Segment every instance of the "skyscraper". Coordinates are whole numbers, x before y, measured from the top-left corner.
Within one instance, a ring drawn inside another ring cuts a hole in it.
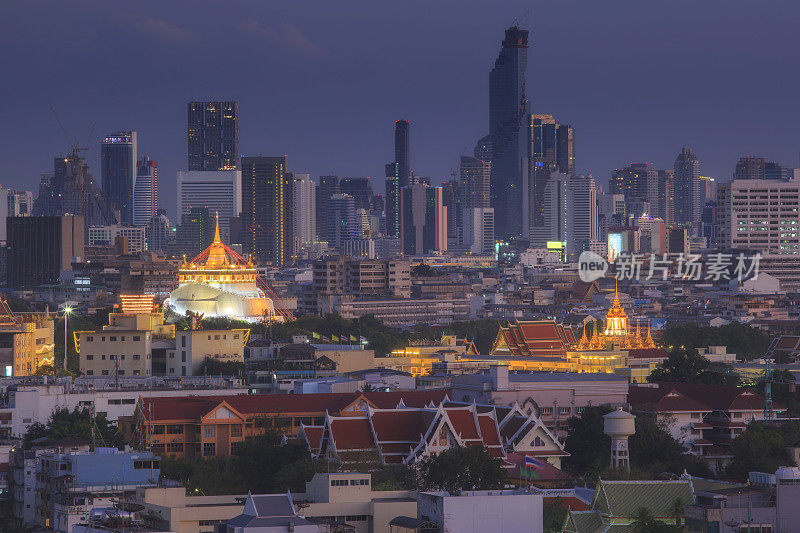
[[[536,246],[542,247],[549,241],[562,242],[567,256],[575,261],[582,251],[590,249],[591,243],[599,239],[597,188],[592,176],[570,175],[556,172],[552,174],[547,184],[544,197],[545,224],[534,228],[532,239]],[[612,203],[615,196],[610,194]]]
[[[286,171],[286,157],[242,157],[242,238],[245,252],[251,253],[258,262],[268,262],[279,267],[291,263],[294,252],[293,220],[294,188],[293,178]]]
[[[609,183],[609,191],[613,194],[623,194],[628,201],[634,198],[639,198],[649,203],[652,209],[658,210],[659,191],[658,170],[655,169],[652,163],[632,163],[620,169],[615,169],[612,173]],[[660,212],[655,213],[649,213],[658,216],[662,216]]]
[[[675,202],[674,216],[676,223],[691,223],[700,221],[703,207],[702,198],[699,161],[691,148],[684,147],[676,159],[674,166],[674,180]]]
[[[489,77],[489,132],[492,148],[491,187],[492,205],[495,209],[497,235],[504,237],[522,235],[528,230],[527,214],[530,210],[527,184],[529,145],[528,126],[530,107],[525,88],[527,62],[528,32],[515,25],[506,30],[501,50]]]
[[[361,236],[359,220],[357,214],[354,198],[348,194],[340,193],[331,196],[329,203],[328,232],[329,240],[329,244],[339,252],[344,254],[347,241],[358,239]]]
[[[736,164],[734,172],[734,179],[739,180],[747,180],[764,179],[765,175],[765,168],[766,162],[763,157],[748,156],[746,157],[741,157]]]
[[[464,238],[464,233],[466,224],[465,217],[467,212],[475,208],[489,208],[491,203],[490,192],[491,163],[474,157],[460,156],[458,189],[459,193],[459,212],[448,212],[448,218],[456,218],[456,225],[462,231],[461,244],[467,244]],[[484,217],[489,216],[488,212],[481,212],[479,216]],[[493,216],[494,210],[490,214]]]
[[[234,170],[238,168],[239,150],[239,114],[238,103],[234,101],[193,101],[188,103],[187,135],[188,139],[188,170],[193,171],[201,171]]]
[[[552,115],[540,114],[534,114],[530,116],[529,134],[530,138],[529,179],[528,191],[529,203],[531,210],[530,218],[532,226],[540,226],[544,224],[543,204],[544,190],[551,173],[558,172],[571,175],[574,171],[575,158],[574,141],[574,132],[572,126],[558,123]]]
[[[400,203],[400,199],[401,189],[399,183],[399,164],[395,162],[385,165],[386,185],[385,214],[387,236],[393,237],[399,237],[401,224]]]
[[[314,243],[317,239],[316,202],[316,192],[317,186],[311,179],[309,174],[288,173],[294,181],[293,202],[293,233],[298,245],[302,246]]]
[[[341,193],[341,177],[333,175],[321,176],[317,190],[316,203],[316,214],[317,234],[319,242],[329,242],[328,230],[329,226],[328,222],[329,218],[329,208],[330,198],[335,194]]]
[[[101,143],[100,155],[101,159],[101,181],[103,191],[107,199],[120,214],[120,224],[125,225],[133,225],[134,186],[136,178],[137,156],[137,134],[133,131],[122,131],[113,133],[105,137]]]
[[[448,215],[447,233],[449,242],[457,243],[458,235],[458,222],[457,218],[460,211],[459,181],[456,179],[452,179],[442,184],[443,194],[443,204],[447,209]]]
[[[134,190],[133,225],[138,226],[147,226],[158,211],[158,162],[150,159],[146,156],[142,156],[137,165],[137,175]]]
[[[400,187],[408,187],[411,183],[410,152],[410,122],[406,120],[398,120],[395,124],[395,161],[398,165],[398,176]]]
[[[242,210],[242,173],[236,169],[229,171],[178,171],[178,179],[177,204],[178,224],[183,224],[183,217],[187,215],[191,207],[207,207],[212,214],[219,213],[220,232],[223,242],[231,242],[230,219],[238,216]]]
[[[674,174],[674,170],[658,170],[658,214],[666,224],[673,224],[675,220],[675,199]]]
[[[401,196],[400,209],[402,214],[401,221],[401,234],[403,253],[407,255],[416,255],[447,250],[447,211],[443,204],[442,187],[432,187],[422,183],[416,183],[410,186],[401,189]]]

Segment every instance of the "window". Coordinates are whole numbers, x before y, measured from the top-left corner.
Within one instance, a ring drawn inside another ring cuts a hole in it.
[[[110,336],[110,342],[115,342],[117,341],[117,337],[115,336]]]
[[[540,410],[540,414],[545,415],[552,415],[553,413],[553,408],[551,407],[542,407]]]
[[[93,370],[87,370],[86,373],[88,375],[93,375]]]
[[[134,470],[152,469],[158,466],[156,461],[146,460],[134,460],[133,463]]]
[[[235,339],[239,339],[240,337],[240,335],[238,334],[234,334],[233,337]]]
[[[137,341],[136,342],[140,341],[140,336],[136,335],[133,336],[133,341]]]
[[[205,438],[214,438],[215,436],[215,426],[211,425],[207,426],[205,426],[204,429],[203,434]]]
[[[733,412],[732,415],[733,418],[742,418],[742,413],[740,412]]]
[[[581,414],[585,411],[586,407],[587,406],[579,406],[575,408],[575,413],[577,414]]]
[[[102,360],[106,360],[106,355],[104,354],[102,354],[101,357]]]
[[[153,434],[164,434],[165,430],[165,426],[163,425],[153,425],[151,430]]]
[[[220,335],[216,334],[218,335],[214,335],[214,340],[220,340]]]
[[[215,455],[215,443],[204,443],[203,446],[203,455],[206,456],[211,456]]]
[[[182,347],[186,347],[186,336],[184,335],[182,336],[181,337],[181,345]]]
[[[140,375],[140,370],[134,370],[133,372],[135,373],[133,374],[137,376]]]
[[[546,446],[544,441],[541,437],[537,435],[534,439],[533,442],[533,446],[536,447],[542,447]]]
[[[571,407],[559,407],[559,414],[570,414],[571,411]]]
[[[102,375],[109,375],[109,371],[108,369],[104,369],[103,371],[102,369]]]
[[[699,419],[700,417],[700,413],[692,413],[691,416],[692,419]]]
[[[235,441],[230,443],[230,452],[233,456],[234,455],[238,452],[239,442],[237,441]]]
[[[186,362],[186,351],[184,350],[181,355],[181,362]]]
[[[348,484],[348,480],[346,479],[332,479],[331,482],[331,486],[347,486]]]
[[[93,336],[87,336],[86,339],[87,342],[93,342]]]
[[[109,359],[112,360],[116,360],[116,355],[109,355]]]
[[[183,425],[167,425],[166,428],[166,433],[169,434],[183,434],[184,430]]]
[[[121,342],[125,342],[125,336],[121,336],[120,338]]]
[[[236,424],[231,426],[231,436],[234,437],[241,437],[242,435],[242,427],[240,424]]]
[[[368,519],[368,515],[348,515],[346,516],[345,517],[345,522],[358,522],[367,521]]]
[[[123,375],[125,374],[125,370],[124,369],[120,369],[119,371],[118,369],[118,375]]]
[[[183,451],[183,443],[178,442],[180,443],[168,443],[166,446],[166,451],[170,453],[182,453]]]
[[[120,356],[121,360],[124,360],[125,359],[125,355],[123,354],[121,355]]]
[[[132,356],[134,360],[140,360],[140,354],[135,354]]]
[[[87,354],[86,357],[87,360],[93,360],[93,354]]]
[[[369,480],[367,479],[352,479],[354,480],[350,480],[350,485],[353,486],[360,486],[369,485]]]

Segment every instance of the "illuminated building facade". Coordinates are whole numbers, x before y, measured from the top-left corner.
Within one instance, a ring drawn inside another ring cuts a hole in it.
[[[204,102],[194,101],[188,103],[187,128],[188,150],[188,171],[205,171],[234,170],[238,168],[239,152],[239,115],[238,102],[232,101],[210,101]]]
[[[256,269],[252,263],[221,242],[219,231],[218,220],[213,242],[209,247],[191,261],[184,261],[178,272],[178,287],[169,294],[168,305],[179,314],[184,314],[188,311],[209,317],[222,316],[255,321],[265,319],[282,321],[286,318],[277,312],[272,299],[267,296],[267,287],[261,282]]]

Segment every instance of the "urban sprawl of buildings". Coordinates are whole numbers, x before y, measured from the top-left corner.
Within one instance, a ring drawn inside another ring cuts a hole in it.
[[[755,428],[788,434],[798,419],[795,380],[800,371],[800,170],[754,156],[742,156],[730,178],[704,176],[694,148],[681,147],[670,169],[635,161],[611,172],[607,188],[578,168],[574,129],[551,114],[533,113],[526,89],[528,30],[508,27],[489,77],[489,131],[477,133],[473,155],[461,155],[457,175],[443,183],[412,168],[413,124],[403,118],[394,124],[394,159],[385,165],[385,194],[373,189],[376,178],[296,173],[288,158],[240,154],[239,121],[248,114],[236,101],[191,101],[187,107],[187,165],[178,172],[174,219],[169,218],[159,191],[158,161],[138,152],[138,133],[124,130],[107,134],[100,143],[100,179],[96,182],[78,145],[56,157],[35,192],[0,188],[0,276],[6,298],[0,307],[0,492],[7,531],[228,533],[307,532],[599,532],[649,530],[735,533],[796,532],[800,519],[800,440],[787,438],[767,470],[741,466],[741,436]],[[181,479],[174,465],[234,464],[254,442],[270,450],[301,450],[307,467],[285,492],[259,494],[249,485],[224,494],[190,476]],[[457,473],[438,486],[405,485],[390,475],[423,471],[438,457],[479,448],[501,482],[465,485]],[[681,466],[644,464],[642,427],[674,443]],[[581,437],[591,413],[601,458],[578,468]],[[693,332],[743,330],[750,344],[730,332],[693,347]],[[85,416],[85,431],[60,419]],[[674,368],[691,358],[693,367],[685,376]]]

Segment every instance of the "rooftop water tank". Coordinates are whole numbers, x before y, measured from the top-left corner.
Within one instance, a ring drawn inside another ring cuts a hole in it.
[[[620,406],[618,409],[603,416],[604,422],[604,433],[608,435],[613,439],[625,439],[635,433],[635,416],[623,410]]]

